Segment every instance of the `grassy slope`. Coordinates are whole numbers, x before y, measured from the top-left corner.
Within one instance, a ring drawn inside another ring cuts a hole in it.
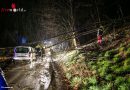
[[[63,62],[61,65],[63,68],[65,74],[70,83],[71,87],[73,87],[73,90],[129,90],[130,88],[130,45],[129,30],[126,30],[125,33],[125,37],[122,37],[117,39],[106,45],[102,51],[90,51],[84,52],[84,50],[80,50],[74,51],[71,52],[71,57],[69,57],[67,62]]]

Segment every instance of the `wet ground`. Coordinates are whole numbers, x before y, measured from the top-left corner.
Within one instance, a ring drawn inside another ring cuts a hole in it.
[[[33,61],[32,63],[22,62],[20,61],[15,63],[15,64],[13,63],[8,66],[4,71],[6,80],[7,80],[8,85],[10,89],[11,90],[69,90],[68,86],[67,85],[64,81],[63,73],[62,75],[60,68],[59,70],[58,64],[55,63],[57,62],[53,62],[53,61],[50,57],[49,59],[45,58],[43,60],[41,59],[42,60]]]
[[[53,75],[52,73],[52,79],[49,87],[48,90],[72,90],[70,87],[68,82],[67,82],[64,74],[61,67],[58,65],[58,62],[54,62],[50,64],[53,64],[51,65],[53,69],[53,73],[52,71]]]

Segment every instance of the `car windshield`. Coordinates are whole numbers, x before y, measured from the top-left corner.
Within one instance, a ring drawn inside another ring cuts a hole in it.
[[[15,49],[15,52],[18,53],[28,53],[29,52],[29,48],[21,47],[19,47]]]

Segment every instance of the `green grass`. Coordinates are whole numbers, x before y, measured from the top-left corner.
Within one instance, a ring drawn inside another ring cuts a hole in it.
[[[114,49],[106,51],[100,52],[90,51],[87,53],[86,54],[83,52],[78,51],[74,53],[73,54],[69,59],[64,65],[67,69],[66,74],[67,79],[71,80],[70,81],[71,86],[75,87],[77,84],[79,87],[79,89],[77,90],[130,90],[130,53],[130,44],[123,44],[118,47]],[[93,57],[97,57],[97,60],[95,61],[90,61],[91,57],[92,59]],[[95,74],[91,73],[95,71]]]
[[[118,86],[124,83],[126,80],[124,77],[118,76],[117,76],[114,82],[115,85]]]

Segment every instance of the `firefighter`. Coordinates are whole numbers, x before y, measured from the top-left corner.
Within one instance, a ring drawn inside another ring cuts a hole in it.
[[[103,30],[103,26],[100,26],[100,27],[97,32],[97,42],[100,48],[102,48],[102,40]]]

